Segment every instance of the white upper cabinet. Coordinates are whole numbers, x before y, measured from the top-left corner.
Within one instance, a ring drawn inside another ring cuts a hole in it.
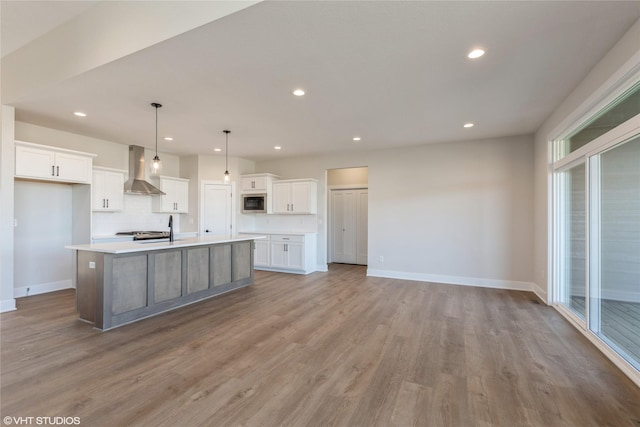
[[[124,183],[125,171],[115,169],[101,168],[93,168],[92,195],[92,211],[122,211],[124,206]]]
[[[279,177],[272,174],[265,173],[261,174],[241,175],[241,189],[242,193],[269,193],[271,190],[271,185],[273,181],[278,179]]]
[[[153,183],[166,195],[153,196],[152,206],[153,212],[172,213],[188,213],[188,203],[189,179],[161,176],[155,179]]]
[[[92,159],[96,155],[88,153],[85,153],[53,147],[40,145],[19,141],[15,141],[15,176],[19,178],[25,178],[60,182],[83,183],[90,184],[92,177]]]
[[[273,214],[317,214],[317,181],[313,179],[302,179],[298,180],[284,180],[273,182]]]

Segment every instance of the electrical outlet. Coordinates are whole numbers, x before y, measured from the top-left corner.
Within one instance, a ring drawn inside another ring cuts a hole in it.
[[[89,262],[89,268],[91,269],[95,269],[95,262]]]
[[[384,256],[380,255],[382,256],[379,256],[379,260],[380,262],[384,262]]]

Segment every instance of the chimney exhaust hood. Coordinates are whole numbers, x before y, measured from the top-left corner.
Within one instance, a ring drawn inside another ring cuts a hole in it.
[[[164,195],[166,194],[145,180],[145,170],[144,147],[131,145],[129,148],[129,180],[126,181],[124,185],[124,190],[125,194],[154,195]]]

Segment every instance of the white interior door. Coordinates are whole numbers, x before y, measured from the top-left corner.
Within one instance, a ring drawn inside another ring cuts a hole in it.
[[[332,199],[332,262],[356,264],[357,259],[356,253],[357,241],[357,199],[355,190],[335,190],[331,191]]]
[[[225,184],[204,184],[203,193],[203,217],[200,223],[200,234],[204,236],[209,235],[227,235],[232,233],[232,190],[231,185]]]
[[[356,264],[367,265],[368,263],[368,190],[357,190],[356,194],[357,200],[357,221],[356,228],[357,240],[356,247],[357,257]]]

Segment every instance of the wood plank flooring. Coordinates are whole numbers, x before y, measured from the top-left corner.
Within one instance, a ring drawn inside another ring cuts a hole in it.
[[[623,351],[627,353],[626,357],[634,358],[637,363],[640,363],[640,303],[629,302],[610,300],[601,300],[601,328],[600,335],[608,339]],[[572,296],[571,299],[571,306],[578,309],[579,312],[585,313],[585,297]]]
[[[640,390],[553,309],[537,303],[531,293],[365,277],[365,266],[332,265],[329,272],[303,276],[257,271],[255,285],[102,334],[76,318],[73,290],[18,299],[18,311],[0,314],[1,361],[0,392],[2,416],[78,416],[83,426],[543,426],[640,426]]]

